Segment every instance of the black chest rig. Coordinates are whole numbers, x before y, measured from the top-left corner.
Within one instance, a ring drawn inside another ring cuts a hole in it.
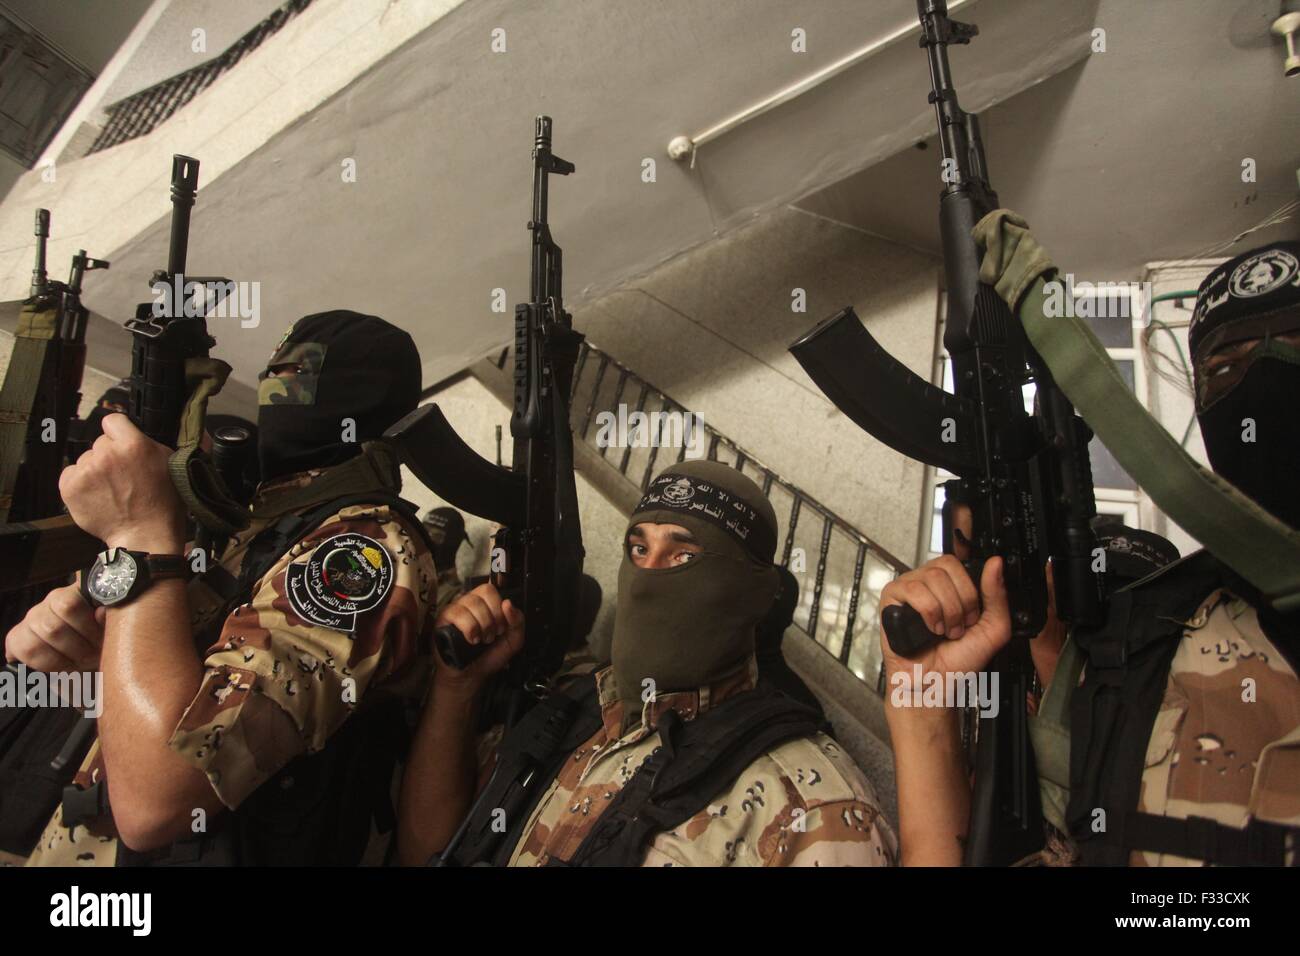
[[[1243,830],[1203,817],[1175,818],[1137,812],[1148,741],[1166,689],[1170,667],[1188,620],[1210,592],[1223,585],[1241,586],[1210,553],[1200,551],[1111,596],[1104,624],[1094,629],[1077,629],[1073,636],[1087,657],[1084,681],[1073,693],[1071,702],[1070,797],[1066,810],[1066,822],[1086,865],[1126,866],[1133,850],[1170,854],[1221,865],[1284,865],[1288,827],[1254,820]]]
[[[736,780],[754,760],[784,742],[810,736],[827,728],[820,714],[777,690],[763,686],[729,698],[687,722],[668,709],[659,717],[658,732],[663,741],[617,794],[569,860],[549,860],[549,866],[640,866],[654,835],[671,830],[690,819]],[[507,865],[535,809],[573,750],[597,733],[602,721],[594,675],[587,675],[535,705],[502,739],[496,769],[453,841],[446,862],[461,865]],[[500,833],[493,827],[503,808],[508,826]]]

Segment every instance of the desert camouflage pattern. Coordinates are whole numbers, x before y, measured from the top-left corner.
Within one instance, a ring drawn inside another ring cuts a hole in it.
[[[233,809],[297,755],[322,749],[328,738],[371,693],[398,694],[419,700],[430,672],[427,612],[436,594],[434,563],[421,537],[385,505],[344,507],[291,549],[255,584],[250,602],[230,614],[205,656],[205,673],[198,693],[183,715],[168,743],[179,755],[205,773],[222,804]],[[360,533],[379,541],[393,558],[393,584],[382,604],[359,617],[355,635],[303,622],[292,610],[284,592],[287,565],[306,561],[317,544],[344,532]],[[27,865],[113,865],[118,843],[110,816],[70,832],[63,824],[61,807],[50,821]],[[305,510],[313,501],[311,486],[328,472],[317,469],[263,485],[253,503],[253,521],[224,551],[220,564],[235,575],[252,538],[270,522],[290,511]],[[197,632],[214,617],[221,604],[196,580],[189,589],[193,626]],[[96,741],[74,780],[83,786],[103,777],[104,764]]]
[[[104,816],[70,829],[64,826],[61,807],[56,809],[26,863],[27,866],[114,866],[117,854],[117,834],[110,815]],[[99,744],[96,739],[72,780],[78,787],[86,788],[104,777],[104,766]]]
[[[1254,608],[1225,589],[1211,593],[1186,623],[1186,630],[1172,661],[1163,702],[1155,720],[1145,760],[1138,811],[1177,818],[1207,817],[1225,825],[1242,828],[1252,819],[1300,827],[1300,684],[1294,671],[1261,630]],[[1202,861],[1165,854],[1134,852],[1129,864],[1155,866],[1202,865]],[[1294,846],[1288,862],[1296,862]]]
[[[674,830],[658,834],[647,851],[644,866],[893,866],[897,857],[897,842],[871,786],[848,755],[825,734],[781,744],[749,766],[728,792],[719,794],[704,810]],[[669,708],[688,721],[729,697],[754,686],[758,670],[752,657],[747,667],[731,677],[695,691],[666,694],[644,705],[640,721],[625,729],[624,707],[618,697],[611,667],[596,674],[603,716],[603,728],[574,752],[535,809],[509,862],[513,866],[542,866],[552,859],[567,860],[582,842],[613,797],[658,746],[657,719]]]
[[[315,403],[315,396],[327,349],[326,344],[310,342],[283,344],[273,355],[268,364],[268,369],[284,365],[298,365],[300,371],[271,376],[266,370],[259,376],[258,405],[289,404],[311,405]]]

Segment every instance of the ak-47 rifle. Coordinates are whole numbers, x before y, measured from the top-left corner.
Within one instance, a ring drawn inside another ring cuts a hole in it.
[[[526,615],[527,645],[511,668],[510,685],[542,694],[570,645],[584,554],[579,521],[568,403],[577,353],[584,336],[574,331],[562,298],[562,251],[552,238],[548,222],[549,175],[569,175],[575,167],[551,152],[552,119],[541,115],[536,119],[533,158],[532,254],[530,300],[515,307],[513,412],[510,427],[513,443],[513,467],[508,470],[481,457],[460,439],[435,404],[422,406],[392,427],[385,435],[420,481],[454,506],[501,523],[495,539],[493,584]],[[436,638],[440,653],[450,666],[464,668],[486,648],[469,644],[453,626],[439,629]],[[511,714],[527,704],[516,695]],[[495,556],[505,558],[502,571]]]
[[[46,271],[46,246],[50,225],[50,211],[41,208],[36,215],[35,233],[37,245],[30,297],[25,306],[17,340],[36,340],[35,354],[26,354],[28,349],[17,349],[6,377],[6,393],[12,380],[19,389],[25,384],[31,389],[25,421],[26,432],[21,450],[4,465],[5,488],[0,489],[0,522],[12,519],[27,520],[51,516],[63,510],[57,492],[58,475],[63,466],[70,422],[77,416],[85,357],[85,336],[88,313],[80,301],[82,279],[86,271],[109,268],[109,262],[88,257],[84,249],[75,254],[67,283],[49,280]]]
[[[190,360],[205,359],[215,340],[207,334],[205,315],[217,299],[209,300],[200,308],[182,296],[168,293],[137,307],[135,318],[125,323],[133,338],[129,417],[143,432],[159,442],[175,446],[196,371]],[[88,566],[103,544],[76,526],[66,514],[0,526],[0,592],[63,578]],[[171,183],[172,220],[167,271],[156,272],[150,282],[156,293],[184,286],[190,214],[197,188],[199,161],[177,154],[173,159]],[[186,472],[195,484],[186,504],[237,521],[236,509],[220,496],[224,490],[203,472],[191,467]],[[74,261],[73,276],[63,294],[79,293],[81,271],[100,267],[95,260]],[[233,285],[223,278],[188,279],[219,297]],[[76,299],[75,324],[84,336],[85,312]],[[220,383],[207,382],[205,398],[220,388]],[[227,373],[229,366],[213,362]]]
[[[8,412],[0,460],[0,521],[30,521],[58,516],[63,509],[58,493],[58,478],[65,462],[69,432],[77,415],[85,360],[85,337],[88,314],[80,300],[82,279],[86,271],[109,268],[109,262],[88,257],[84,249],[75,254],[67,283],[49,280],[46,270],[46,242],[50,233],[50,211],[41,208],[36,214],[35,229],[37,245],[30,297],[24,305],[14,349],[6,377],[0,407]],[[5,595],[0,601],[0,635],[17,622],[31,605],[39,602],[57,582],[42,581]]]
[[[1030,345],[1018,320],[993,288],[979,282],[980,250],[970,234],[977,221],[1000,205],[989,183],[977,117],[960,109],[950,75],[946,46],[968,43],[978,28],[948,19],[945,0],[918,0],[922,45],[928,54],[944,171],[940,221],[948,297],[944,343],[953,365],[955,395],[934,387],[888,354],[848,307],[821,324],[789,349],[816,384],[852,421],[903,454],[959,475],[961,496],[972,508],[971,554],[964,564],[976,583],[988,558],[1002,556],[1014,639],[988,666],[1000,679],[998,716],[979,721],[967,864],[1005,866],[1043,846],[1041,807],[1026,712],[1026,695],[1033,673],[1028,643],[1044,626],[1047,609],[1045,559],[1052,558],[1057,612],[1064,621],[1090,624],[1100,615],[1100,582],[1092,570],[1094,538],[1088,522],[1095,512],[1088,448],[1091,432],[1056,385],[1047,366]],[[913,657],[938,640],[911,606],[899,605],[882,612],[882,625],[893,650]],[[1021,387],[1036,385],[1034,413],[1025,410]]]

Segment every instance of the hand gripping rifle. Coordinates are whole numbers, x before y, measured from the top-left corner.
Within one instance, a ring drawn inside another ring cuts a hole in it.
[[[562,251],[553,239],[548,222],[549,175],[570,175],[574,165],[552,154],[552,118],[543,115],[536,118],[533,157],[532,251],[530,301],[515,306],[513,411],[510,426],[513,443],[513,467],[508,470],[481,457],[459,438],[436,404],[422,406],[393,426],[385,436],[419,480],[457,508],[500,522],[493,557],[493,584],[526,615],[527,643],[511,669],[510,684],[542,694],[570,645],[584,554],[580,530],[568,403],[577,353],[584,336],[574,331],[562,299]],[[485,645],[470,645],[454,627],[445,626],[435,634],[440,653],[450,666],[464,668],[485,650]],[[522,703],[516,698],[511,714],[517,713]]]
[[[234,284],[219,278],[186,279],[184,275],[191,209],[196,195],[199,161],[179,154],[173,158],[171,185],[172,216],[167,270],[154,273],[155,301],[138,305],[135,318],[125,323],[133,338],[129,418],[152,439],[179,448],[168,466],[175,485],[203,533],[230,533],[247,521],[245,510],[232,501],[207,458],[197,451],[207,400],[219,390],[230,370],[224,362],[207,357],[214,340],[207,333],[205,315]],[[67,515],[0,526],[0,592],[65,577],[88,565],[103,545],[78,528]],[[202,302],[175,291],[196,285],[211,294]],[[66,291],[79,293],[80,273],[75,259],[72,278]],[[81,309],[74,324],[84,333],[85,313]],[[96,260],[85,260],[80,271],[97,267]]]
[[[949,71],[947,45],[968,43],[978,28],[948,19],[945,0],[918,0],[922,46],[927,50],[944,170],[940,220],[948,297],[944,343],[953,365],[955,395],[933,386],[888,354],[848,307],[791,345],[791,352],[826,396],[855,423],[903,454],[956,474],[972,513],[971,555],[964,565],[977,585],[985,562],[996,554],[1002,557],[1014,639],[989,665],[998,680],[998,716],[979,721],[967,864],[1006,865],[1042,848],[1043,832],[1037,779],[1027,726],[1026,695],[1033,673],[1027,642],[1043,629],[1047,608],[1045,559],[1052,558],[1058,615],[1074,623],[1096,621],[1100,610],[1099,580],[1092,570],[1094,539],[1088,522],[1095,512],[1088,448],[1091,433],[1054,382],[1050,370],[1029,344],[1017,318],[992,287],[979,282],[980,251],[970,234],[975,223],[1000,205],[988,181],[977,117],[960,109]],[[913,607],[902,605],[884,609],[881,622],[893,650],[913,657],[938,640]],[[1036,385],[1035,411],[1025,412],[1022,386]]]

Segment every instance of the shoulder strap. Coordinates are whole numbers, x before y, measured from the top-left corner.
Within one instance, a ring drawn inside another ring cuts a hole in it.
[[[1221,580],[1221,566],[1208,552],[1200,551],[1114,594],[1109,601],[1106,621],[1099,629],[1077,629],[1074,635],[1088,659],[1085,677],[1070,699],[1070,791],[1065,820],[1088,865],[1126,865],[1128,851],[1113,839],[1123,815],[1135,811],[1150,733],[1165,693],[1169,669],[1188,617]],[[1098,810],[1105,812],[1106,831],[1095,831]]]
[[[1084,660],[1076,639],[1071,635],[1066,641],[1059,656],[1052,680],[1039,703],[1038,713],[1028,717],[1028,732],[1033,747],[1044,819],[1058,830],[1066,833],[1065,810],[1069,794],[1070,727],[1069,706],[1083,666]]]
[[[1071,315],[1054,317],[1046,302],[1052,298],[1043,276],[1038,278],[1021,300],[1018,314],[1027,336],[1074,407],[1118,461],[1159,507],[1197,540],[1205,542],[1231,567],[1252,583],[1281,611],[1290,612],[1300,606],[1300,530],[1289,527],[1224,479],[1198,464],[1167,430],[1138,401],[1084,318]]]
[[[691,721],[682,721],[675,711],[666,711],[659,720],[660,744],[613,800],[566,865],[574,866],[640,866],[653,835],[673,829],[695,815],[736,780],[757,759],[782,743],[816,734],[825,723],[815,711],[778,691],[760,688],[738,695]]]
[[[1243,828],[1235,828],[1204,817],[1173,818],[1134,811],[1111,816],[1106,832],[1098,837],[1097,841],[1115,849],[1126,862],[1129,852],[1140,851],[1178,856],[1220,866],[1286,866],[1288,834],[1300,842],[1300,827],[1292,827],[1253,819]]]
[[[557,775],[565,759],[600,728],[601,716],[594,676],[587,675],[534,705],[507,733],[498,749],[496,770],[470,810],[451,847],[449,859],[459,866],[507,863],[538,800]],[[500,829],[501,814],[503,810],[506,829]]]

